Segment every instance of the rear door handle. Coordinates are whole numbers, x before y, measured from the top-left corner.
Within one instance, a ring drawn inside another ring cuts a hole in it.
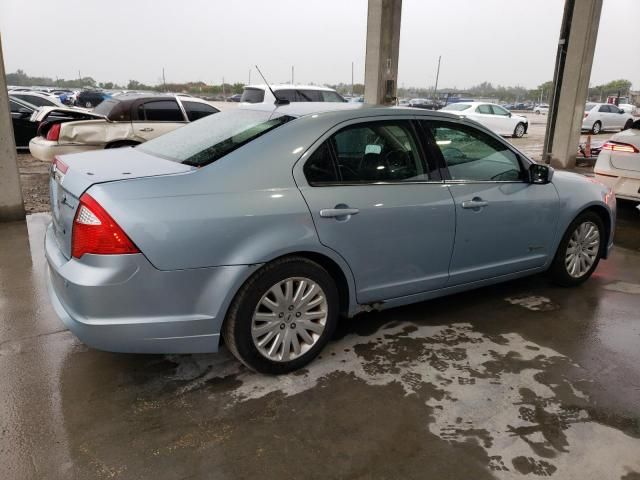
[[[359,213],[359,209],[353,208],[335,208],[331,209],[320,209],[320,216],[324,218],[328,218],[345,217],[350,215],[354,215]]]
[[[147,127],[148,128],[143,128],[138,131],[145,132],[150,132],[154,130],[153,128]]]
[[[488,205],[488,202],[483,200],[479,197],[475,197],[471,200],[463,201],[462,204],[462,208],[469,209],[479,209]]]

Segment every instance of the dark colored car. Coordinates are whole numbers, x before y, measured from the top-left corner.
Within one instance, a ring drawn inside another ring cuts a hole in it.
[[[29,143],[30,139],[36,136],[37,128],[37,124],[30,121],[30,118],[33,113],[38,107],[13,97],[10,97],[9,101],[13,127],[15,142],[17,148],[27,148]]]
[[[241,100],[242,94],[235,94],[227,98],[227,101],[234,102],[240,102]]]
[[[76,100],[76,105],[87,108],[92,108],[100,104],[102,101],[112,97],[108,93],[101,91],[86,90],[79,93]]]

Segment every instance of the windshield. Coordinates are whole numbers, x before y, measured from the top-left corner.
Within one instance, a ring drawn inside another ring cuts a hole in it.
[[[466,110],[472,106],[468,104],[463,104],[457,103],[455,104],[450,104],[442,108],[442,110],[457,111],[461,111]]]
[[[209,116],[149,141],[137,147],[144,152],[173,161],[189,165],[200,167],[211,163],[240,147],[295,118],[281,114],[263,111],[243,110],[239,109],[223,112]]]
[[[93,112],[100,115],[108,116],[113,108],[120,103],[118,100],[112,99],[107,99],[99,104],[94,108]]]

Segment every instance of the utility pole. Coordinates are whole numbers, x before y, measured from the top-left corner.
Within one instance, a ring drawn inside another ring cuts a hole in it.
[[[162,70],[163,88],[164,92],[166,92],[166,84],[165,73],[165,69],[163,66]]]
[[[291,69],[291,85],[295,84],[294,83],[294,67],[292,64]]]
[[[226,102],[225,82],[225,80],[223,76],[222,78],[222,88],[223,96]]]
[[[352,60],[351,65],[351,95],[353,98],[354,92],[354,63]]]
[[[249,74],[248,85],[251,85],[251,67],[249,70]]]
[[[17,159],[14,135],[8,97],[2,52],[2,46],[0,41],[0,222],[18,220],[23,220],[25,216]]]
[[[438,61],[436,76],[435,84],[434,89],[434,100],[436,99],[437,95],[437,89],[438,85],[440,68],[441,62],[441,56],[439,56]]]

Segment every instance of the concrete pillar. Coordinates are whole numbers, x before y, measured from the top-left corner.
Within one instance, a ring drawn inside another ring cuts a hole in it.
[[[566,0],[558,48],[554,78],[554,88],[547,126],[544,149],[544,160],[553,166],[561,168],[574,168],[575,164],[585,103],[587,98],[593,60],[603,0]]]
[[[399,51],[402,0],[368,0],[368,10],[365,69],[365,93],[364,98],[366,103],[375,104],[394,104],[397,96],[397,75]]]
[[[5,221],[21,220],[25,218],[25,214],[20,184],[15,143],[4,69],[4,62],[2,52],[2,44],[0,38],[0,222]]]

